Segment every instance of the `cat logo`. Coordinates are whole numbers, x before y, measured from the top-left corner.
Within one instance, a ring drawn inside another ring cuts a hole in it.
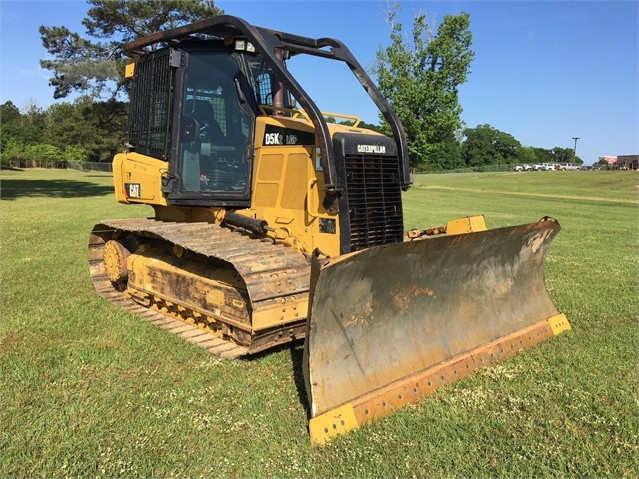
[[[127,197],[132,198],[141,198],[141,187],[139,183],[125,183],[125,192]]]
[[[386,152],[386,147],[382,145],[357,145],[357,149],[358,153],[368,153],[385,154]]]

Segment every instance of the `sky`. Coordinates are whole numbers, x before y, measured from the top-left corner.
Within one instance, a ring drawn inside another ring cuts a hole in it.
[[[638,42],[639,1],[569,1],[565,0],[543,1],[421,1],[403,1],[399,19],[408,34],[412,26],[413,11],[424,12],[434,27],[447,15],[469,12],[475,56],[467,82],[459,87],[459,100],[463,109],[462,120],[470,128],[485,124],[512,135],[525,146],[574,148],[577,136],[577,154],[587,165],[596,162],[600,156],[639,154]],[[390,44],[390,28],[387,21],[388,2],[375,0],[218,0],[215,4],[227,14],[239,16],[256,25],[311,37],[334,37],[344,42],[366,69],[374,64],[377,50]],[[0,102],[12,101],[21,110],[32,104],[45,108],[54,103],[53,88],[48,85],[50,73],[40,68],[39,61],[47,56],[38,32],[38,26],[67,26],[71,31],[86,34],[81,22],[90,7],[82,0],[0,0]],[[320,59],[288,64],[303,86],[323,111],[355,115],[369,123],[378,123],[378,111],[345,65]]]

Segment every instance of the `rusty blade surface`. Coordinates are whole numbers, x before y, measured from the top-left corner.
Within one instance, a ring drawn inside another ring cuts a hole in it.
[[[546,220],[535,223],[453,236],[446,236],[374,248],[330,260],[318,270],[313,292],[305,348],[304,373],[313,417],[360,398],[395,382],[521,330],[558,314],[546,290],[544,279],[544,261],[548,247],[560,228],[558,222]]]

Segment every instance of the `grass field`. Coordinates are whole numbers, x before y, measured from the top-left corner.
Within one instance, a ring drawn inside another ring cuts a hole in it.
[[[87,238],[93,224],[104,218],[148,216],[151,208],[116,205],[110,176],[69,171],[1,171],[0,242],[1,307],[0,340],[2,383],[0,477],[483,477],[635,477],[639,474],[638,317],[638,176],[629,172],[545,172],[417,176],[415,187],[405,194],[406,227],[424,227],[443,223],[449,218],[484,213],[490,228],[529,222],[546,215],[557,218],[563,228],[551,247],[546,266],[546,282],[552,298],[574,329],[500,364],[444,388],[413,405],[318,449],[310,446],[303,392],[299,384],[300,345],[246,360],[226,362],[106,302],[94,293],[87,269]]]

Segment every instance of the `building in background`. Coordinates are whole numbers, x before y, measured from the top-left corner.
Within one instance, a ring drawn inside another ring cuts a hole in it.
[[[617,157],[615,156],[600,156],[599,159],[599,163],[601,163],[605,161],[608,165],[612,167],[616,164],[617,160]]]
[[[635,170],[639,169],[639,155],[620,155],[616,157],[616,166],[618,169],[622,169]]]
[[[599,163],[607,163],[607,169],[614,169],[635,170],[639,169],[639,155],[619,155],[617,156],[603,156],[599,157]]]

